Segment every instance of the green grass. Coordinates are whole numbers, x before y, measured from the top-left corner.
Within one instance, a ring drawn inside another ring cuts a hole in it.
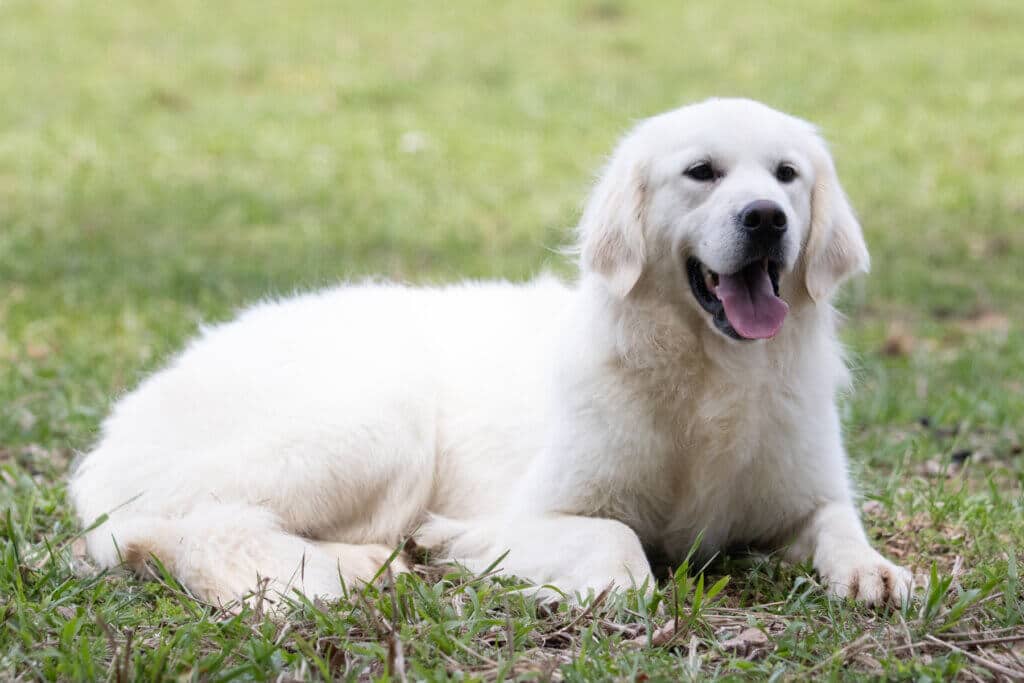
[[[1019,580],[1024,542],[1024,330],[1024,127],[1024,52],[1019,47],[1024,5],[1017,1],[643,3],[625,1],[481,3],[156,2],[152,3],[5,0],[0,9],[0,679],[216,680],[493,678],[675,680],[692,677],[982,679],[1024,670],[1024,611]],[[859,387],[844,404],[851,458],[863,491],[868,532],[886,552],[936,581],[904,612],[878,612],[826,600],[809,570],[741,556],[680,572],[649,600],[614,594],[588,609],[543,610],[516,592],[516,583],[431,570],[331,605],[298,603],[284,620],[249,611],[234,616],[194,601],[167,578],[144,583],[117,571],[98,575],[81,561],[63,481],[73,453],[88,447],[110,402],[180,345],[202,321],[221,320],[246,301],[374,273],[419,282],[490,276],[523,279],[543,268],[569,272],[554,250],[566,241],[593,173],[620,133],[638,118],[714,94],[750,96],[817,122],[832,141],[840,172],[862,218],[873,254],[873,274],[847,288],[845,338],[854,353]],[[729,581],[716,597],[702,599],[723,576]],[[767,638],[735,638],[752,626]],[[674,640],[662,627],[679,622]]]

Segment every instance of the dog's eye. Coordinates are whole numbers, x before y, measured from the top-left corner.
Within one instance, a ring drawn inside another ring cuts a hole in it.
[[[788,183],[793,181],[797,176],[797,171],[793,165],[786,163],[780,163],[775,172],[777,180],[783,183]]]
[[[714,168],[709,162],[700,162],[684,170],[684,175],[699,182],[707,182],[715,180],[719,175]]]

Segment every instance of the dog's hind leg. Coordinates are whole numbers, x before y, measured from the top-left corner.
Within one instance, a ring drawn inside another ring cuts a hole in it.
[[[288,595],[296,590],[310,597],[334,598],[344,594],[343,583],[356,586],[373,579],[392,554],[392,550],[384,545],[356,545],[318,542],[288,532],[270,510],[257,506],[241,504],[205,503],[178,517],[139,516],[113,514],[109,520],[88,533],[86,538],[91,556],[104,566],[116,566],[122,562],[137,572],[147,573],[149,560],[155,558],[198,598],[213,602],[227,603],[256,594],[271,596]],[[391,563],[392,571],[407,571],[404,558],[396,557]]]

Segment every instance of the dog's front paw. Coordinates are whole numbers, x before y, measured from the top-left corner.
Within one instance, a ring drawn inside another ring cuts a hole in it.
[[[864,548],[858,551],[844,553],[842,557],[830,559],[820,572],[830,595],[839,598],[849,598],[871,605],[892,605],[901,606],[909,600],[913,591],[913,575],[907,570],[887,560],[871,548]]]

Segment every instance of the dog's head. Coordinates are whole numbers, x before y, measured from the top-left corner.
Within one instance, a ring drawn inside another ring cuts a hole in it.
[[[859,224],[840,185],[827,147],[812,125],[750,100],[714,99],[645,120],[623,139],[594,189],[579,226],[582,272],[600,275],[614,297],[629,298],[642,281],[661,296],[680,298],[679,304],[695,308],[717,330],[731,339],[758,339],[774,337],[783,324],[790,306],[826,303],[842,279],[868,268],[869,258]]]

